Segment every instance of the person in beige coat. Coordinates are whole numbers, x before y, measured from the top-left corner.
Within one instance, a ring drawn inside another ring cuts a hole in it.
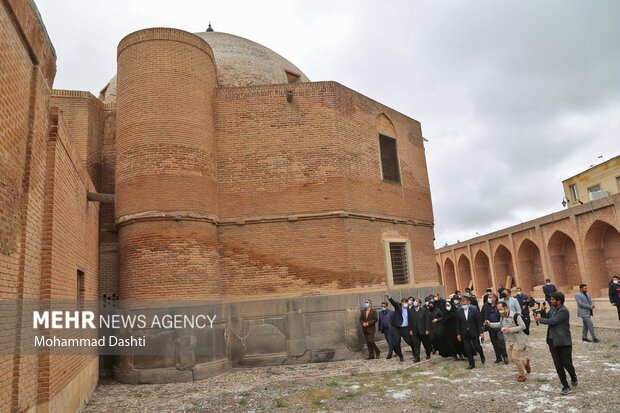
[[[500,314],[500,321],[494,323],[487,320],[485,324],[491,328],[499,329],[503,332],[506,347],[506,351],[510,360],[514,363],[519,373],[517,381],[522,382],[526,381],[526,374],[531,371],[529,358],[521,359],[521,351],[525,350],[527,343],[527,337],[524,333],[526,326],[521,314],[513,314],[509,309],[505,302],[498,302],[497,307]]]

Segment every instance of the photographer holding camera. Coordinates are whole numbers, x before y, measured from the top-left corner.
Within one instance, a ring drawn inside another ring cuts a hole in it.
[[[534,311],[535,320],[548,325],[547,340],[556,371],[563,386],[561,394],[566,395],[572,391],[568,384],[565,370],[570,374],[572,387],[576,387],[578,383],[574,367],[572,361],[572,342],[569,323],[570,315],[569,311],[564,304],[565,298],[563,293],[559,292],[554,292],[550,294],[550,301],[551,309],[547,312],[546,302],[542,304],[540,312]]]

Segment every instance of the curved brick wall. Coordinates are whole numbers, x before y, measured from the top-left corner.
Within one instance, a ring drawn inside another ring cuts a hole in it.
[[[123,39],[118,46],[118,62],[116,198],[116,220],[119,224],[120,264],[120,295],[122,299],[190,297],[191,292],[196,298],[219,296],[219,287],[217,265],[216,228],[208,218],[218,212],[217,175],[213,114],[214,95],[217,81],[212,51],[206,42],[193,34],[175,29],[155,28],[134,32]],[[182,281],[195,287],[189,292],[178,287]],[[195,266],[203,271],[188,271]]]

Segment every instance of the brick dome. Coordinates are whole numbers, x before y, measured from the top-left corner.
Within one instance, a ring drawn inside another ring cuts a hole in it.
[[[216,61],[218,82],[220,87],[230,87],[252,85],[309,82],[308,78],[299,68],[277,53],[266,47],[248,39],[234,35],[221,32],[201,32],[195,34],[203,39],[210,45]],[[114,76],[108,84],[102,89],[100,97],[105,103],[116,101],[116,76]]]

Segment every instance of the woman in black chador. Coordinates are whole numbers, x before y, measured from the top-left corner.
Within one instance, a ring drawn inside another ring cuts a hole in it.
[[[456,317],[456,306],[448,300],[445,307],[441,309],[442,313],[441,321],[438,323],[437,336],[436,335],[437,349],[442,357],[452,357],[457,358],[457,354],[462,355],[464,350],[457,348],[459,344],[457,340]]]

